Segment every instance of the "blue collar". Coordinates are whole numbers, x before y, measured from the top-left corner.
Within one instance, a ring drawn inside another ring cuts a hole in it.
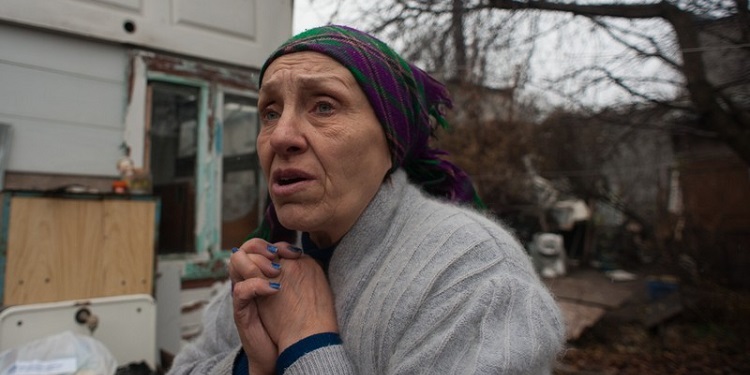
[[[336,247],[336,244],[323,248],[319,248],[311,239],[309,233],[303,232],[301,236],[301,243],[303,248],[304,254],[308,255],[317,261],[322,267],[324,271],[327,275],[328,270],[328,266],[332,257],[334,251]]]

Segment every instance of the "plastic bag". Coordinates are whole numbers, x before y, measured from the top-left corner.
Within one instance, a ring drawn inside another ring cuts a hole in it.
[[[55,375],[59,374],[96,375],[114,375],[117,368],[116,359],[101,342],[91,337],[73,333],[69,330],[65,332],[34,341],[19,347],[6,350],[0,354],[0,375]]]

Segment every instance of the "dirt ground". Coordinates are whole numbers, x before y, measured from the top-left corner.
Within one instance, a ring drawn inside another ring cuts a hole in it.
[[[638,312],[653,302],[644,295],[636,295],[622,307],[608,313],[593,326],[587,329],[576,339],[568,342],[567,350],[561,356],[554,373],[558,375],[582,374],[750,374],[750,291],[736,291],[705,282],[698,285],[683,285],[674,297],[680,305],[680,311],[658,324],[646,323]]]

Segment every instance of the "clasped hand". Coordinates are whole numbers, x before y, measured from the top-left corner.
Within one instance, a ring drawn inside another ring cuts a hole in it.
[[[318,333],[331,332],[338,332],[332,293],[323,270],[314,259],[302,254],[300,250],[285,242],[271,244],[258,238],[247,241],[231,256],[228,267],[232,288],[234,320],[244,350],[248,357],[251,374],[272,374],[279,354],[291,345],[304,338]]]

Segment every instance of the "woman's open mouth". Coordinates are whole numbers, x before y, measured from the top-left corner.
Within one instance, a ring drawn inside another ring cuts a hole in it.
[[[290,178],[283,178],[278,180],[278,184],[284,186],[290,185],[301,181],[303,181],[306,179],[299,177],[294,177]]]
[[[313,176],[299,170],[287,169],[285,170],[278,170],[273,173],[272,178],[271,193],[277,196],[287,196],[298,192],[305,188],[308,183],[314,180]]]

